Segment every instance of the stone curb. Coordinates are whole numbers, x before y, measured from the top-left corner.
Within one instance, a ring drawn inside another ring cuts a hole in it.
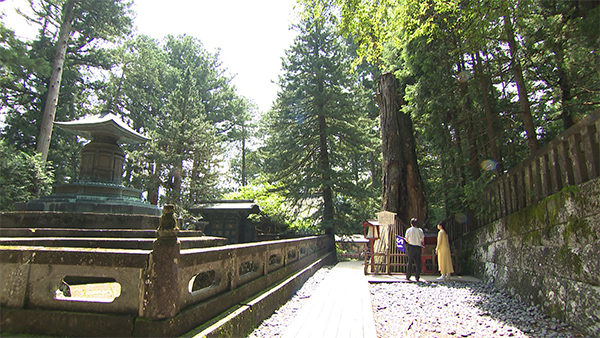
[[[318,269],[325,265],[332,264],[335,262],[335,253],[331,252],[322,256],[315,262],[281,282],[267,291],[232,309],[230,309],[229,314],[209,326],[204,325],[181,336],[184,337],[235,337],[247,335],[265,319],[269,317],[274,311],[290,299],[293,293],[297,291]]]

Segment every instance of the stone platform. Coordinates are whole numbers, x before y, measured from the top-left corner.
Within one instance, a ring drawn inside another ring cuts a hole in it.
[[[89,248],[151,250],[156,237],[156,230],[138,230],[106,229],[102,230],[41,228],[41,229],[0,228],[0,246],[25,246],[48,247]],[[226,238],[204,236],[201,231],[183,230],[178,232],[178,237],[182,249],[204,248],[208,247],[219,246],[226,244]]]
[[[37,229],[44,228],[75,229],[139,229],[154,230],[158,229],[160,217],[152,215],[128,214],[113,214],[86,212],[33,211],[18,211],[14,212],[0,212],[0,228],[33,228]]]

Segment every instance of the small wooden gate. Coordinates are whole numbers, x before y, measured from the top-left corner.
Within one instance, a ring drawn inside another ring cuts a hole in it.
[[[371,255],[368,247],[365,247],[364,274],[405,274],[408,260],[407,255],[398,250],[396,244],[396,234],[403,237],[408,227],[394,217],[393,224],[380,224],[380,238],[374,242],[373,264],[371,264]],[[437,256],[435,255],[436,237],[431,235],[426,234],[425,243],[425,247],[422,253],[422,274],[433,274],[437,273]]]

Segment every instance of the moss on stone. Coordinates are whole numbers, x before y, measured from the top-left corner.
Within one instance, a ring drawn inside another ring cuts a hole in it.
[[[583,266],[581,258],[575,253],[570,250],[567,244],[561,246],[558,251],[556,256],[558,260],[558,266],[566,267],[572,271],[574,271],[578,274],[582,273]]]
[[[542,245],[542,232],[539,230],[534,230],[529,232],[528,232],[523,235],[523,242],[524,244],[537,245]]]
[[[546,314],[547,314],[552,317],[559,318],[565,318],[565,314],[564,310],[560,304],[556,303],[552,303],[548,305],[546,305],[545,310]]]
[[[508,216],[506,220],[506,226],[511,233],[516,234],[520,233],[525,232],[531,228],[532,224],[538,223],[539,221],[544,219],[545,210],[540,210],[540,204],[530,206]]]
[[[577,186],[572,185],[564,187],[561,191],[548,196],[539,202],[518,211],[506,217],[506,226],[511,232],[516,234],[520,233],[524,233],[531,229],[534,224],[546,224],[546,226],[552,226],[558,223],[559,210],[564,206],[565,202],[568,198],[575,198],[579,201],[582,197],[578,195],[579,189]]]
[[[562,235],[568,244],[569,238],[574,234],[576,241],[580,243],[584,240],[598,240],[598,234],[593,231],[586,220],[580,218],[572,215],[571,217],[570,215]]]
[[[476,239],[478,237],[471,234],[466,236],[459,242],[455,242],[455,244],[458,244],[457,249],[455,253],[457,258],[460,271],[460,273],[465,274],[474,274],[477,269],[476,267],[478,263],[473,257],[475,252],[475,247],[469,243],[473,243]]]

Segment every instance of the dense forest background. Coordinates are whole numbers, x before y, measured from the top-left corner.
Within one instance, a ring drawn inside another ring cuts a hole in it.
[[[77,180],[78,152],[86,141],[52,126],[47,121],[68,121],[90,114],[112,113],[121,117],[135,130],[148,135],[153,141],[141,146],[128,147],[123,183],[143,190],[147,199],[153,204],[175,203],[184,215],[187,208],[205,199],[254,198],[264,212],[256,218],[262,232],[318,233],[334,228],[337,233],[360,232],[362,220],[373,218],[382,207],[382,146],[380,124],[381,92],[377,82],[384,76],[393,76],[399,105],[398,113],[412,128],[398,135],[415,151],[419,175],[407,179],[420,181],[427,205],[426,225],[452,216],[461,222],[478,213],[478,195],[489,181],[518,163],[548,141],[600,106],[600,1],[484,0],[303,0],[300,19],[294,28],[299,34],[283,57],[278,97],[269,111],[259,112],[250,99],[239,95],[218,55],[205,49],[201,41],[191,36],[169,36],[163,40],[132,34],[131,2],[123,0],[32,0],[30,22],[39,29],[35,40],[21,41],[10,28],[0,22],[0,210],[11,210],[13,203],[50,193],[52,184]]]

